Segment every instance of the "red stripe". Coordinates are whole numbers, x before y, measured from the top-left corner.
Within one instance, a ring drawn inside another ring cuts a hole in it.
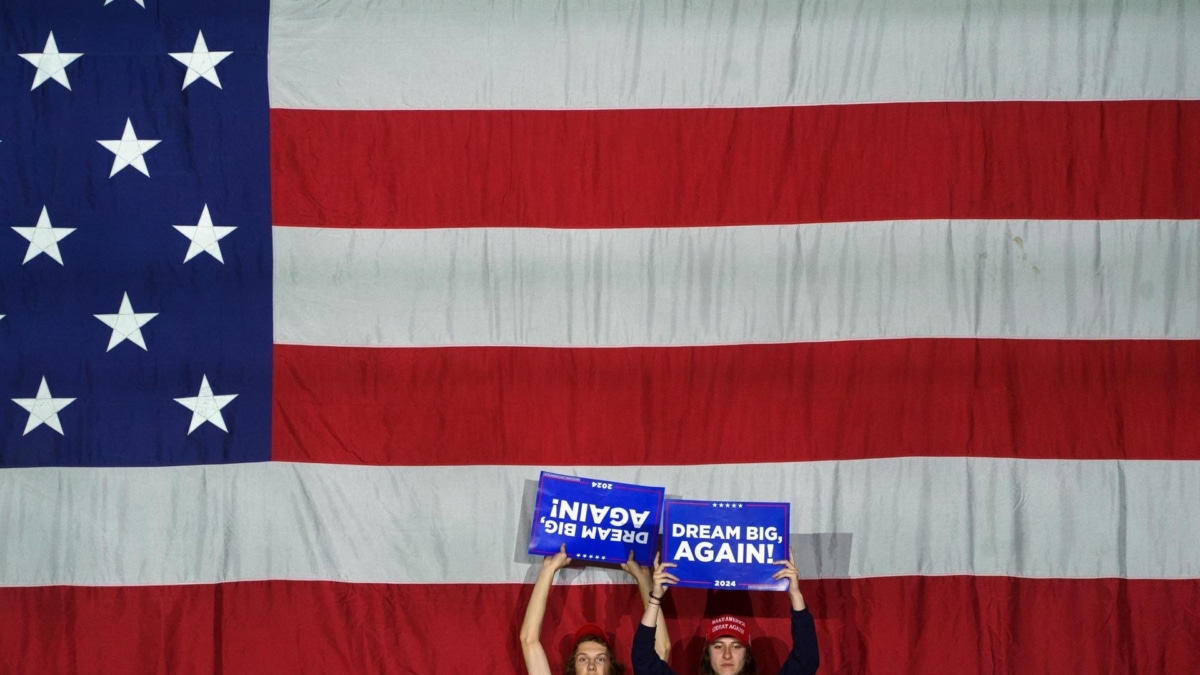
[[[273,457],[277,460],[357,464],[420,465],[500,464],[544,466],[563,465],[695,464],[873,458],[903,456],[968,456],[1076,459],[1200,459],[1200,341],[1101,341],[913,339],[799,344],[607,349],[493,348],[376,349],[281,346],[275,347]]]
[[[44,587],[0,589],[0,673],[260,674],[265,673],[414,673],[521,672],[516,634],[529,585],[392,585],[269,581],[211,585],[117,588]],[[985,577],[901,577],[805,582],[806,596],[816,616],[823,671],[883,674],[1030,672],[1034,673],[1191,673],[1200,649],[1200,581],[1040,580]],[[672,662],[679,672],[690,672],[699,654],[695,631],[701,616],[728,611],[751,617],[757,658],[772,673],[790,645],[784,593],[716,593],[676,590],[667,605],[674,645]],[[626,664],[638,605],[632,586],[595,586],[553,590],[543,640],[553,661],[564,647],[567,632],[589,618],[615,628],[617,655]]]
[[[1200,101],[925,103],[744,109],[560,111],[271,111],[271,154],[274,223],[287,226],[399,228],[502,226],[565,227],[691,226],[939,218],[1040,218],[1096,219],[1200,218]]]

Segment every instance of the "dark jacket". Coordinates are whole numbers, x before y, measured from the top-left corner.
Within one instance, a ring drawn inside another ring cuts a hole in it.
[[[792,648],[786,660],[778,671],[778,675],[813,675],[819,668],[819,655],[814,622],[811,613],[806,609],[791,612]],[[675,675],[674,671],[657,655],[654,648],[655,628],[639,624],[633,642],[631,659],[634,675]]]

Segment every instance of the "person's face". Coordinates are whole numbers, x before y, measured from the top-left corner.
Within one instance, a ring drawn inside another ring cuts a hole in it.
[[[746,648],[744,644],[732,637],[722,637],[711,643],[708,647],[710,661],[714,671],[722,675],[736,675],[742,671],[746,660]]]
[[[576,675],[609,675],[611,666],[607,648],[602,644],[592,641],[584,641],[577,646],[574,657],[575,671]]]

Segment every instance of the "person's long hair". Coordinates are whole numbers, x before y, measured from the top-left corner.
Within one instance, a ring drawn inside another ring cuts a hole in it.
[[[618,662],[608,641],[604,636],[588,634],[580,637],[564,660],[562,670],[562,675],[575,675],[575,660],[576,654],[579,644],[589,641],[598,643],[604,646],[608,657],[610,666],[609,671],[611,675],[623,675],[624,671],[624,665]]]
[[[717,675],[711,664],[709,645],[705,645],[702,654],[698,671],[698,675]],[[748,645],[745,646],[745,661],[742,669],[738,675],[757,675],[757,668],[753,653]]]

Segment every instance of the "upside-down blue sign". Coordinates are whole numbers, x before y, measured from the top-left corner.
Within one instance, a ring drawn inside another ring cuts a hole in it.
[[[573,558],[591,561],[619,563],[626,561],[631,550],[636,561],[644,565],[652,564],[657,543],[665,488],[654,487],[541,472],[528,551],[532,554],[553,555],[565,543],[568,556]]]
[[[665,559],[678,565],[672,572],[679,578],[679,586],[699,588],[722,588],[756,590],[783,590],[788,582],[775,580],[771,577],[780,570],[779,561],[787,560],[790,504],[782,503],[666,500],[664,512],[664,543]]]

